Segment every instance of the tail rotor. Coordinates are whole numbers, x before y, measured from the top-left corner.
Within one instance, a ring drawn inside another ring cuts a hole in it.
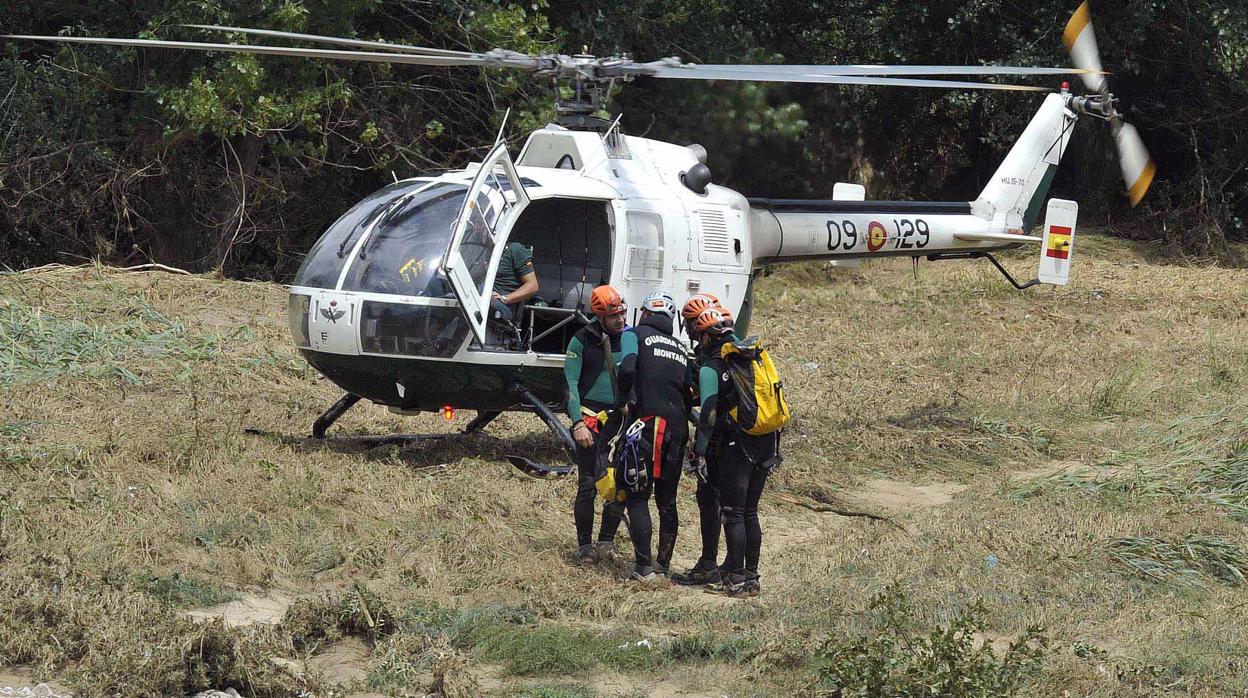
[[[1087,1],[1085,0],[1071,17],[1063,34],[1063,41],[1075,67],[1085,70],[1078,74],[1092,95],[1072,98],[1071,104],[1078,111],[1109,122],[1114,138],[1130,205],[1134,207],[1142,200],[1153,180],[1156,168],[1136,128],[1124,121],[1117,107],[1118,100],[1109,92],[1107,79],[1103,71]]]

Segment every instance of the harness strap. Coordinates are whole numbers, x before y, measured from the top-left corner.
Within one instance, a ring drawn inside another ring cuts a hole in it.
[[[666,424],[666,420],[660,417],[655,417],[655,437],[653,447],[652,456],[654,467],[654,473],[656,480],[662,477],[662,450]]]

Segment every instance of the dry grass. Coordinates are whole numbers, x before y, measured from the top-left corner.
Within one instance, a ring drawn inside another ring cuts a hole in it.
[[[1029,695],[1148,695],[1164,690],[1214,697],[1247,691],[1248,632],[1239,620],[1243,589],[1225,583],[1248,541],[1243,522],[1248,404],[1239,398],[1246,378],[1248,275],[1241,271],[1157,265],[1119,243],[1084,235],[1073,286],[1016,293],[988,267],[965,262],[923,265],[915,279],[908,263],[880,263],[827,274],[818,266],[785,268],[759,282],[755,326],[774,348],[797,414],[772,491],[852,501],[867,481],[962,487],[947,504],[915,501],[890,514],[903,526],[821,513],[765,498],[764,596],[730,604],[691,590],[638,590],[621,582],[624,564],[581,569],[570,562],[572,483],[529,480],[500,463],[499,454],[522,447],[554,458],[558,452],[533,418],[507,414],[482,438],[417,449],[335,447],[243,434],[245,426],[298,437],[337,395],[287,344],[284,292],[277,286],[84,268],[0,277],[0,666],[26,665],[92,695],[174,695],[230,685],[260,696],[325,691],[332,679],[270,660],[306,661],[349,635],[372,648],[366,678],[349,685],[398,695],[440,687],[449,695],[629,695],[680,689],[738,696],[798,693],[814,687],[813,651],[829,637],[854,637],[875,627],[866,604],[891,583],[906,591],[920,627],[944,626],[982,598],[990,635],[1008,639],[1043,624],[1054,649],[1022,688]],[[181,611],[268,589],[301,599],[280,626],[229,627],[190,621]],[[446,430],[435,418],[403,418],[360,405],[335,427],[343,433]],[[697,542],[692,486],[679,500],[686,523],[676,560],[692,562]],[[1022,483],[1011,474],[1074,461],[1079,466]],[[1023,276],[1031,257],[1005,261]]]

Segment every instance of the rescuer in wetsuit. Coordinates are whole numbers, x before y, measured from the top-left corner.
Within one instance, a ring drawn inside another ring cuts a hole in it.
[[[733,323],[727,310],[711,308],[702,312],[695,321],[695,328],[705,360],[698,372],[698,390],[701,407],[694,448],[695,457],[709,457],[718,462],[718,476],[714,481],[719,497],[727,555],[721,569],[721,580],[708,586],[708,590],[732,596],[753,596],[761,592],[758,569],[762,537],[758,514],[758,505],[768,475],[779,461],[778,446],[779,432],[760,436],[748,435],[733,422],[729,412],[736,402],[736,391],[720,350],[733,337]]]
[[[700,585],[718,583],[722,580],[718,563],[718,550],[721,531],[720,503],[716,482],[719,474],[717,450],[711,445],[702,459],[691,459],[691,463],[701,466],[694,473],[697,480],[696,499],[698,505],[702,552],[696,564],[685,572],[675,572],[670,576],[674,583],[685,585]],[[681,315],[687,336],[695,342],[697,366],[693,367],[695,374],[709,357],[701,344],[697,343],[696,319],[704,311],[711,308],[722,309],[719,299],[710,293],[699,293],[691,297],[682,308]]]
[[[687,420],[691,399],[691,387],[685,346],[672,335],[676,306],[668,293],[654,292],[643,301],[640,325],[625,332],[621,341],[623,356],[620,373],[620,391],[629,397],[629,420],[616,445],[617,484],[621,482],[629,492],[627,502],[630,535],[634,545],[635,559],[634,580],[649,581],[668,571],[678,532],[676,495],[688,433]],[[659,539],[656,558],[651,557],[652,522],[648,502],[653,490],[659,514]],[[630,466],[636,466],[637,475],[630,483]]]
[[[605,454],[607,445],[619,430],[623,421],[614,373],[622,356],[620,340],[626,325],[626,304],[618,292],[608,284],[593,289],[589,306],[598,320],[582,328],[574,335],[567,349],[564,370],[568,392],[567,411],[572,423],[578,478],[578,487],[574,505],[574,517],[578,542],[577,558],[584,564],[593,563],[596,549],[602,557],[610,554],[624,510],[622,502],[604,502],[601,527],[596,545],[591,542],[594,519],[595,483],[601,473],[600,460]]]

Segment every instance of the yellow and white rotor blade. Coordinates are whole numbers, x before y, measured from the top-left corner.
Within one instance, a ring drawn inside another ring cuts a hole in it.
[[[1084,0],[1080,5],[1068,22],[1063,34],[1063,42],[1076,68],[1086,71],[1079,75],[1089,90],[1100,93],[1106,92],[1106,80],[1103,72],[1091,19],[1088,2]]]
[[[1108,118],[1111,124],[1130,205],[1134,207],[1140,202],[1149,188],[1155,175],[1156,168],[1136,128],[1122,120],[1121,116],[1117,111],[1104,74],[1090,14],[1089,3],[1084,0],[1069,20],[1063,33],[1063,42],[1076,68],[1086,70],[1079,75],[1088,89],[1101,95],[1105,106],[1102,118]]]
[[[1118,150],[1121,168],[1127,188],[1130,205],[1134,207],[1140,202],[1148,190],[1155,176],[1156,168],[1136,128],[1130,124],[1117,119],[1114,125],[1114,137]]]

